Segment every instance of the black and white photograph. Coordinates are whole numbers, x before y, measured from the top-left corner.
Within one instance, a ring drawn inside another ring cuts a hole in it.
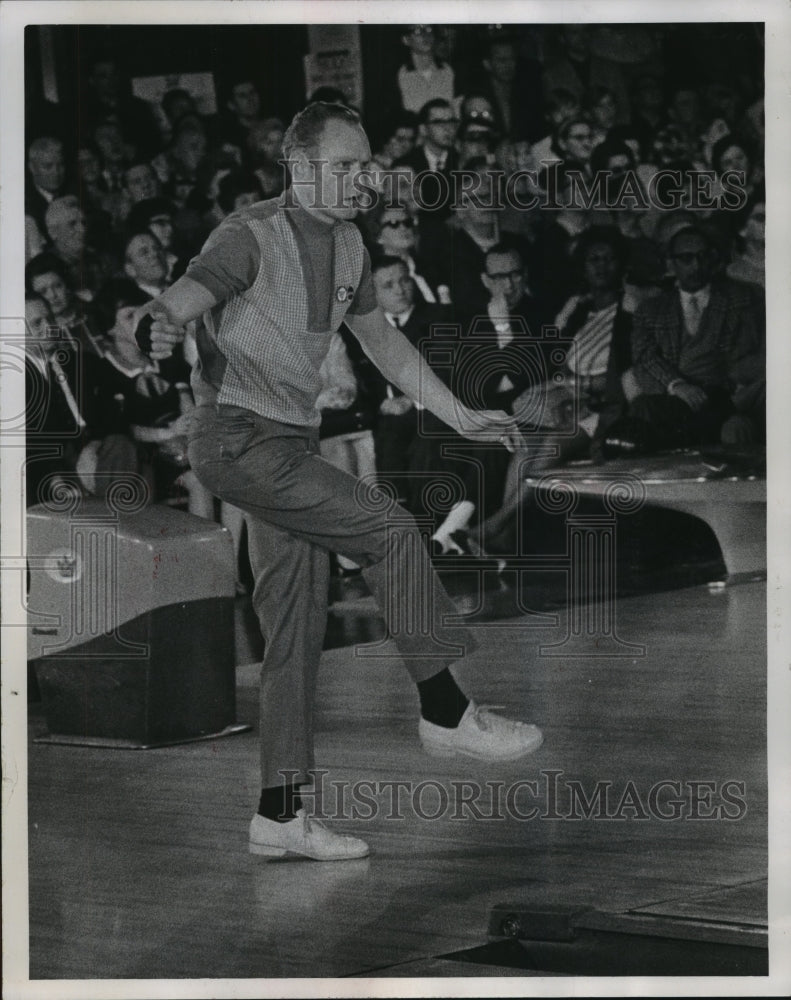
[[[791,985],[789,530],[789,65],[791,16],[785,3],[521,3],[9,2],[0,5],[0,325],[2,526],[3,995],[10,1000],[295,996],[787,996]]]

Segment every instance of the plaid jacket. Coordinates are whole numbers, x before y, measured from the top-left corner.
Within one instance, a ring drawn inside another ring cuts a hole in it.
[[[632,356],[635,376],[642,390],[647,393],[664,393],[673,380],[682,379],[706,389],[720,388],[732,391],[735,386],[745,380],[745,373],[753,370],[755,359],[761,353],[763,335],[751,293],[743,284],[720,277],[712,282],[710,300],[702,315],[698,331],[693,337],[686,333],[679,292],[675,289],[645,301],[637,311],[632,334]]]

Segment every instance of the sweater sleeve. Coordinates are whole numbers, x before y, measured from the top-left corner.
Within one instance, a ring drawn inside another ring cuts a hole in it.
[[[215,238],[210,238],[201,254],[192,260],[188,266],[186,276],[204,286],[221,303],[251,287],[257,275],[260,263],[260,251],[255,239],[248,226],[238,225],[220,231]]]

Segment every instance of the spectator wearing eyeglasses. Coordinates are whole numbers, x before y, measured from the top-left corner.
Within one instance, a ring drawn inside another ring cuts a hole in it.
[[[679,447],[716,442],[745,444],[761,432],[751,416],[736,414],[736,403],[746,388],[761,383],[764,378],[763,330],[753,297],[746,286],[716,274],[717,258],[710,239],[702,229],[690,226],[677,231],[670,241],[667,261],[677,283],[675,288],[643,302],[636,315],[632,343],[634,385],[624,387],[631,398],[630,415],[649,424],[651,438],[657,447]]]
[[[406,208],[396,204],[381,204],[373,223],[375,245],[373,249],[376,254],[399,258],[406,265],[409,276],[416,286],[419,298],[428,303],[450,303],[449,291],[446,285],[441,283],[437,262],[420,252],[420,232],[416,216]]]
[[[431,338],[432,349],[439,358],[444,353],[453,361],[446,367],[451,387],[474,410],[487,409],[492,406],[511,413],[514,402],[535,380],[540,364],[542,321],[538,306],[528,290],[526,263],[519,244],[504,241],[493,246],[486,252],[479,279],[488,299],[480,315],[462,329],[461,336],[440,340],[437,332]],[[485,550],[469,536],[470,526],[501,509],[511,458],[505,447],[469,448],[460,440],[455,441],[452,455],[442,446],[452,439],[450,429],[426,415],[423,425],[424,433],[415,439],[410,453],[412,468],[427,472],[453,474],[463,485],[463,496],[436,527],[432,539],[436,555],[486,555]]]
[[[454,72],[451,66],[438,60],[435,49],[435,32],[432,25],[408,25],[401,39],[408,52],[406,63],[399,68],[397,79],[403,110],[417,113],[429,101],[439,98],[451,103],[455,94]]]
[[[415,190],[421,210],[435,221],[447,219],[450,213],[452,173],[458,169],[459,163],[455,145],[459,122],[457,115],[449,101],[439,98],[428,101],[419,111],[419,135],[421,142],[408,155],[395,162],[394,167],[410,167],[418,178],[429,173],[443,174],[447,183],[435,185],[428,180],[417,180]],[[432,206],[430,211],[424,208],[428,203]]]
[[[615,95],[611,89],[601,86],[594,86],[587,95],[587,108],[591,123],[593,136],[593,145],[594,149],[607,139],[611,129],[615,126],[617,115],[617,107]]]
[[[594,147],[594,131],[587,116],[577,115],[566,119],[557,127],[553,142],[554,149],[563,163],[566,170],[578,170],[587,176],[592,176],[591,158]]]
[[[450,102],[446,99],[438,98],[428,101],[420,108],[418,117],[421,145],[416,146],[411,152],[396,162],[396,166],[401,165],[411,166],[417,173],[428,171],[447,173],[459,166],[455,147],[455,143],[459,120]]]
[[[545,120],[544,128],[549,125],[550,131],[531,146],[536,165],[542,166],[548,163],[560,161],[561,156],[556,150],[554,145],[555,133],[563,122],[579,114],[581,109],[579,101],[574,94],[567,90],[560,88],[551,91],[547,96],[544,104]]]

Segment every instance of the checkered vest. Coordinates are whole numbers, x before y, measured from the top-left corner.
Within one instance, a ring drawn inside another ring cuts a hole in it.
[[[318,426],[322,417],[314,405],[322,385],[319,371],[334,333],[340,326],[361,280],[364,258],[363,244],[358,228],[347,222],[334,226],[333,299],[329,330],[313,331],[308,329],[309,275],[305,274],[297,240],[283,209],[264,219],[249,219],[246,224],[260,248],[260,266],[252,287],[228,300],[219,312],[204,317],[207,331],[223,358],[222,375],[215,402],[243,407],[275,421],[300,426]],[[206,399],[206,385],[198,373],[197,397]]]

